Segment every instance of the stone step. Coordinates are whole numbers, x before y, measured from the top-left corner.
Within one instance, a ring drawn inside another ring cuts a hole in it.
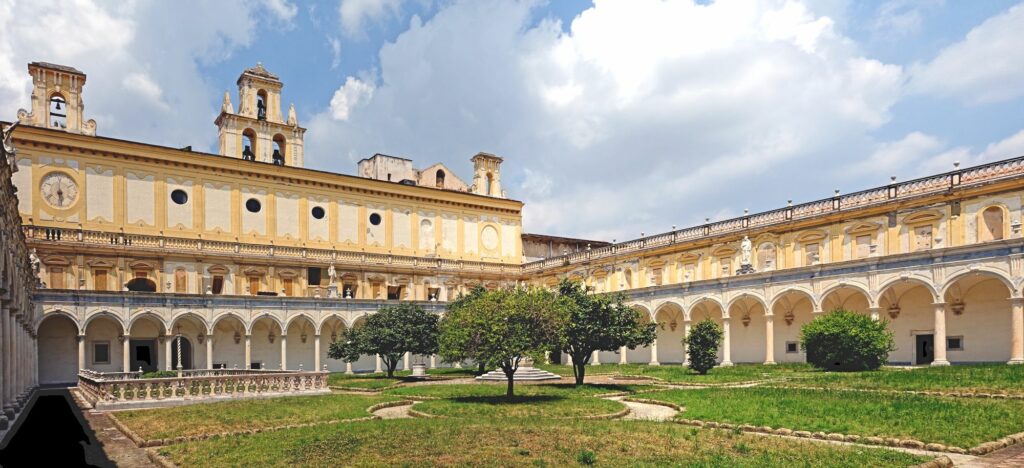
[[[513,376],[513,381],[530,381],[553,380],[561,379],[561,377],[555,374],[539,369],[532,367],[519,367]],[[489,381],[507,381],[506,376],[502,370],[498,369],[476,377],[476,380]]]

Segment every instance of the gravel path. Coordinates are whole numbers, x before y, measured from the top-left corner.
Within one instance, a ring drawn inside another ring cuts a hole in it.
[[[674,409],[664,406],[646,403],[642,403],[629,401],[623,401],[623,397],[611,397],[607,400],[619,401],[630,409],[630,413],[621,418],[627,420],[637,420],[666,421],[671,419],[679,412]]]
[[[373,412],[373,414],[383,419],[391,419],[412,418],[408,411],[414,403],[403,405],[384,408]]]

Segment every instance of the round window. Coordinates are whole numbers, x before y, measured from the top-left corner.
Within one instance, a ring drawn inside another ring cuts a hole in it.
[[[311,213],[314,218],[319,219],[323,219],[325,215],[325,211],[322,207],[318,206],[312,208]]]
[[[249,212],[256,213],[260,212],[261,208],[261,204],[258,200],[254,198],[249,198],[245,204],[246,208]]]
[[[170,195],[173,202],[179,205],[184,205],[188,200],[188,195],[185,191],[180,189],[177,189],[172,191],[171,195]]]
[[[369,220],[371,224],[375,226],[380,224],[382,219],[379,213],[373,213],[369,216]]]

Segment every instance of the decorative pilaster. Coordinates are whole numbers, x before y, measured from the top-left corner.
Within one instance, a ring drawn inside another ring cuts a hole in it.
[[[1024,364],[1024,298],[1011,298],[1011,339],[1010,346],[1011,348],[1009,364]]]
[[[768,313],[765,317],[765,325],[766,341],[765,360],[764,364],[768,365],[772,365],[776,364],[774,357],[774,334],[773,315]]]
[[[945,311],[945,303],[939,302],[933,304],[934,312],[934,359],[931,366],[946,366],[951,365],[947,359],[947,349]]]
[[[321,367],[321,360],[320,351],[321,339],[320,334],[314,334],[314,371],[319,371]]]

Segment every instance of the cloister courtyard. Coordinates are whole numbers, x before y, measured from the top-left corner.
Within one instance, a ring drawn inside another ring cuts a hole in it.
[[[517,382],[516,397],[506,399],[504,383],[483,383],[475,379],[476,366],[431,369],[425,379],[414,379],[401,370],[391,379],[377,373],[329,375],[330,394],[230,401],[163,408],[110,411],[91,410],[75,388],[70,391],[85,417],[90,440],[104,451],[104,458],[120,466],[372,466],[501,465],[505,466],[640,465],[721,466],[915,466],[1020,466],[1024,453],[1017,444],[1024,436],[1024,367],[1000,364],[918,368],[886,367],[877,371],[844,373],[822,372],[805,364],[747,365],[714,368],[705,376],[678,365],[591,365],[585,385],[573,386],[570,365],[538,365],[563,379],[542,383]]]

